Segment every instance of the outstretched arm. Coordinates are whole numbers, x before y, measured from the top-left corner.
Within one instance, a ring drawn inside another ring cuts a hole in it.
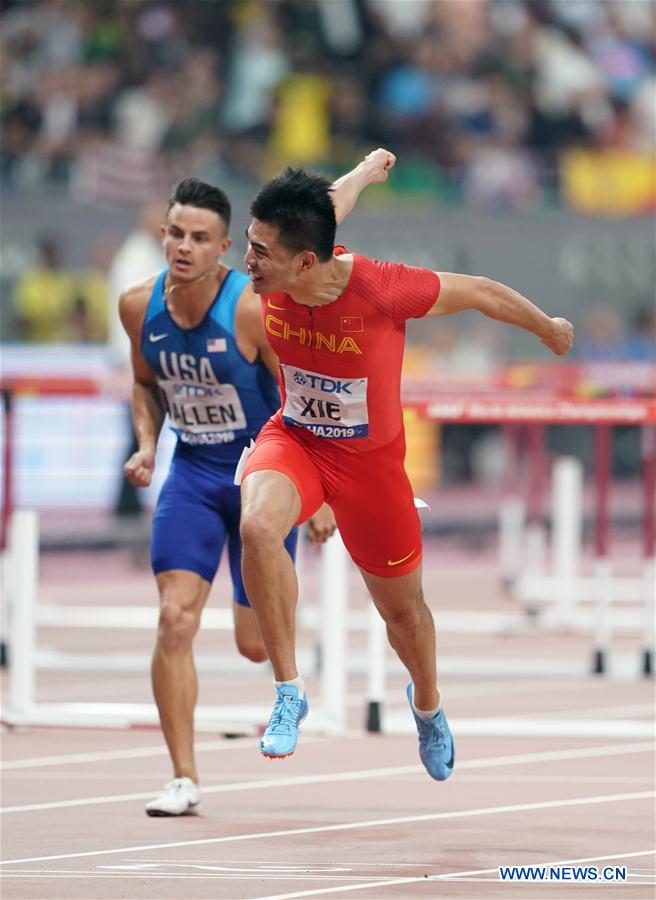
[[[474,309],[493,319],[522,328],[531,332],[556,355],[563,357],[573,346],[574,329],[570,322],[561,317],[551,318],[525,297],[507,286],[489,279],[452,273],[438,273],[441,283],[439,298],[426,315],[433,316],[449,315],[468,309]]]
[[[396,161],[394,154],[382,148],[378,148],[367,155],[364,160],[352,170],[335,181],[332,186],[332,196],[337,224],[339,224],[352,212],[363,189],[369,185],[386,181],[389,173]]]

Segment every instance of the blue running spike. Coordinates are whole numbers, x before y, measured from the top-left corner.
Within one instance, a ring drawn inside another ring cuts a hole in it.
[[[407,685],[407,697],[417,726],[419,742],[419,755],[424,766],[431,777],[439,781],[443,781],[449,778],[452,773],[455,757],[455,748],[454,743],[445,714],[441,708],[432,719],[422,719],[416,714],[413,704],[413,686],[412,682]]]
[[[284,683],[276,688],[277,698],[267,727],[259,744],[260,752],[268,758],[284,758],[292,755],[296,747],[298,735],[298,726],[306,718],[308,711],[308,705],[306,697],[299,698],[297,688],[291,684]]]

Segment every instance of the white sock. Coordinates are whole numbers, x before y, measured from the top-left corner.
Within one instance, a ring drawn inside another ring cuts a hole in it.
[[[440,709],[439,705],[435,708],[429,711],[421,710],[417,708],[414,702],[414,686],[413,684],[412,695],[413,700],[412,705],[415,712],[421,719],[431,719],[435,717]]]
[[[305,687],[303,678],[299,675],[294,679],[287,680],[283,682],[275,681],[274,679],[274,687],[278,688],[283,685],[294,685],[297,689],[299,698],[305,697]]]

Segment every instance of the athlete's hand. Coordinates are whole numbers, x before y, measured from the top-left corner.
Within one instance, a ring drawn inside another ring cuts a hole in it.
[[[325,280],[313,293],[313,298],[327,303],[332,302],[340,297],[344,293],[345,287],[344,283],[340,280],[333,283]]]
[[[552,351],[556,355],[563,356],[569,352],[573,345],[574,335],[574,329],[571,323],[563,318],[557,317],[550,320],[551,327],[541,336],[540,341]]]
[[[382,183],[386,181],[389,173],[396,163],[396,158],[394,154],[382,148],[378,148],[365,156],[365,161],[371,170],[370,179],[370,183]]]
[[[319,509],[308,521],[308,535],[311,542],[316,543],[322,543],[332,536],[336,529],[336,524],[333,512],[329,505],[324,503]]]
[[[155,466],[155,452],[152,450],[138,450],[128,459],[124,466],[124,472],[129,482],[136,487],[146,487],[150,485]]]
[[[394,154],[382,148],[378,148],[367,155],[354,169],[337,179],[332,185],[332,199],[334,206],[336,223],[339,224],[344,221],[353,210],[360,194],[368,185],[386,182],[389,173],[396,161]]]

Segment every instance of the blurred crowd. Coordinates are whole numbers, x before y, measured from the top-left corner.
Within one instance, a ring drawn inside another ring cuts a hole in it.
[[[654,138],[654,6],[646,0],[199,0],[2,0],[2,128],[1,173],[4,184],[24,189],[62,186],[82,200],[133,203],[164,193],[177,177],[192,171],[212,182],[229,177],[260,181],[287,162],[340,170],[373,145],[388,145],[401,156],[394,188],[428,192],[440,198],[488,208],[525,208],[558,196],[558,155],[568,147],[615,148],[650,153]]]
[[[129,364],[129,345],[118,319],[116,299],[122,289],[165,265],[159,234],[162,206],[160,202],[144,205],[135,227],[121,243],[105,238],[98,242],[96,256],[83,270],[72,270],[65,264],[57,237],[41,234],[34,264],[25,268],[14,284],[14,317],[12,338],[29,342],[109,342],[115,361],[122,366]],[[442,371],[474,378],[486,376],[509,360],[508,332],[489,320],[476,316],[457,321],[429,320],[410,324],[406,370],[415,374]],[[656,363],[656,310],[653,300],[646,299],[627,320],[621,308],[609,298],[587,305],[579,323],[574,358],[581,362],[614,364],[623,362]]]
[[[192,173],[211,182],[251,189],[288,162],[320,168],[328,174],[343,172],[373,146],[385,145],[400,157],[389,189],[485,209],[526,209],[559,198],[559,156],[573,148],[653,153],[656,107],[654,3],[645,0],[200,0],[1,0],[1,127],[0,178],[4,190],[46,199],[53,191],[91,206],[111,204],[142,212],[139,225],[123,246],[101,234],[84,270],[68,269],[62,233],[42,233],[11,282],[11,311],[4,315],[5,338],[33,341],[122,341],[115,308],[119,289],[162,263],[157,223],[173,182]],[[583,324],[580,352],[589,358],[635,359],[646,347],[633,332],[650,333],[648,358],[653,358],[653,316],[645,306],[646,326],[628,323],[601,299]],[[466,341],[446,326],[422,338],[432,357],[455,369],[491,368],[505,353],[482,323],[467,331]]]

